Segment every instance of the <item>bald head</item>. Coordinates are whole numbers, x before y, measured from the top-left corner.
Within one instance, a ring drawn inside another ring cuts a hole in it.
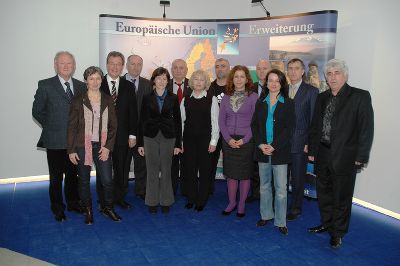
[[[256,73],[259,80],[262,81],[263,86],[265,84],[266,76],[268,72],[271,68],[270,63],[268,60],[264,59],[260,59],[257,63],[256,68]]]
[[[172,63],[172,65],[171,70],[174,81],[181,82],[185,79],[187,74],[188,70],[186,62],[182,59],[175,59]]]
[[[130,55],[127,60],[127,62],[126,67],[128,72],[131,76],[135,78],[139,76],[140,76],[143,66],[143,59],[138,55]]]

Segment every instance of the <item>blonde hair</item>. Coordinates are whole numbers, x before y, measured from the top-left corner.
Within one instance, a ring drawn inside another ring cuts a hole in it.
[[[209,76],[207,72],[203,70],[197,70],[193,72],[189,80],[189,86],[193,91],[193,86],[194,78],[197,76],[199,76],[205,80],[205,90],[208,90],[211,84]]]

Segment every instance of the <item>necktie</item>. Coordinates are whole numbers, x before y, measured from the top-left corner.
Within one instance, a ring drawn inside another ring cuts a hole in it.
[[[70,104],[73,97],[73,93],[70,87],[70,86],[69,82],[65,82],[64,84],[65,84],[67,88],[66,91],[67,96],[69,101]]]
[[[112,85],[112,89],[111,94],[112,97],[115,105],[117,97],[115,82],[116,83],[115,81],[111,81]]]
[[[290,85],[289,88],[289,98],[294,99],[295,95],[295,86],[294,85]]]
[[[136,81],[136,79],[131,79],[131,80],[133,84],[133,86],[135,90],[135,92],[137,92]]]
[[[183,98],[183,96],[182,83],[179,83],[179,84],[175,82],[175,83],[178,87],[177,93],[179,104],[180,104]]]
[[[263,91],[263,88],[261,84],[258,84],[258,96],[260,97]]]

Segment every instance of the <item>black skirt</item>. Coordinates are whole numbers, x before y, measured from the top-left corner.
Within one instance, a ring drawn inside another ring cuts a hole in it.
[[[222,143],[223,155],[223,173],[225,177],[237,180],[249,180],[254,173],[254,162],[253,158],[254,152],[254,144],[252,140],[248,143],[244,144],[239,148],[231,148],[227,142],[223,139]],[[242,138],[242,136],[233,136],[232,139],[238,140]]]

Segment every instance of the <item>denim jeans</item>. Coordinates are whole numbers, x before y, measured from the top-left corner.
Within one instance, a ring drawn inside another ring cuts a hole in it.
[[[261,216],[263,220],[269,220],[274,218],[274,225],[280,227],[286,226],[287,197],[287,164],[279,165],[271,165],[271,163],[265,163],[259,162],[260,188],[260,210]],[[275,197],[274,210],[272,204],[273,200],[272,196],[272,172],[274,179]]]
[[[103,188],[104,195],[98,195],[100,203],[106,207],[112,207],[113,203],[113,186],[112,173],[111,152],[109,158],[105,161],[99,160],[99,151],[101,147],[100,142],[92,142],[92,151],[93,161],[96,167],[96,173],[100,178]],[[76,150],[80,159],[78,162],[79,190],[80,199],[84,207],[91,206],[90,178],[91,166],[84,165],[85,151],[83,147]]]

